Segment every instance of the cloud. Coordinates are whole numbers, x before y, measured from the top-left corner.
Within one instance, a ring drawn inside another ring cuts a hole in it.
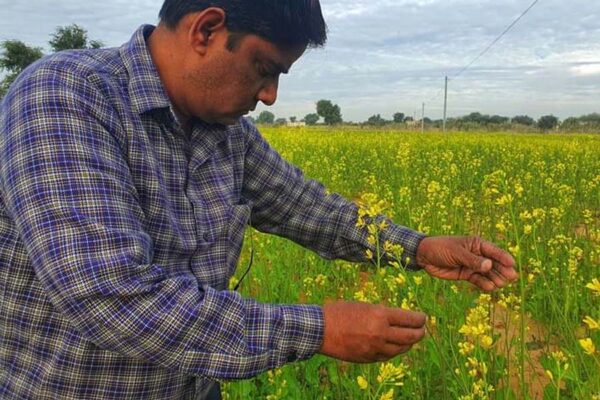
[[[513,0],[498,1],[486,0],[320,0],[329,26],[329,44],[323,49],[309,51],[282,81],[278,103],[272,110],[277,116],[304,115],[314,111],[314,103],[323,97],[341,105],[345,118],[358,121],[379,113],[388,117],[398,110],[410,114],[426,102],[433,118],[440,118],[442,111],[444,75],[451,77],[449,115],[478,111],[490,114],[543,114],[545,109],[553,110],[561,117],[599,111],[600,97],[599,61],[600,47],[600,8],[594,0],[545,0],[539,3],[485,55],[460,76],[454,76],[487,46],[531,3]],[[84,2],[69,0],[32,0],[26,1],[0,0],[3,17],[0,21],[0,40],[16,38],[34,45],[47,47],[49,36],[57,26],[78,23],[88,29],[91,38],[101,40],[109,46],[117,46],[128,40],[134,30],[143,23],[155,23],[161,2],[156,0],[111,0]]]
[[[444,76],[455,78],[451,83],[452,103],[448,112],[453,116],[469,110],[505,114],[543,113],[542,108],[550,106],[547,99],[571,99],[571,107],[561,102],[561,110],[550,107],[561,116],[576,115],[600,104],[600,83],[595,80],[572,80],[574,63],[596,61],[600,50],[600,9],[592,2],[573,0],[569,4],[556,0],[542,1],[485,55],[460,76],[454,77],[504,30],[527,7],[521,2],[504,2],[461,0],[432,1],[345,1],[323,2],[324,9],[331,7],[340,17],[330,21],[330,42],[326,51],[309,54],[309,58],[300,68],[307,74],[288,84],[292,87],[302,84],[307,90],[306,78],[315,80],[313,96],[329,98],[346,105],[354,119],[363,120],[375,113],[390,115],[397,111],[420,109],[421,102],[430,102],[436,118],[441,114]],[[370,8],[363,13],[340,13],[343,6],[349,9]],[[594,67],[576,67],[575,72],[590,74]]]
[[[573,76],[589,76],[600,75],[600,62],[598,63],[585,64],[572,67],[570,70]]]

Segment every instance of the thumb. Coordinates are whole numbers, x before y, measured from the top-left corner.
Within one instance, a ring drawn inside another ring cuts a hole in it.
[[[493,264],[491,260],[487,258],[482,257],[468,251],[466,251],[463,255],[462,265],[476,272],[481,273],[485,273],[489,272],[492,268]]]

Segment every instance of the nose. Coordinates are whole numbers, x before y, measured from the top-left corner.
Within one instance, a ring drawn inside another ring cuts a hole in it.
[[[273,105],[277,100],[278,88],[278,81],[274,81],[266,84],[259,91],[257,96],[257,100],[260,101],[266,105],[269,106]]]

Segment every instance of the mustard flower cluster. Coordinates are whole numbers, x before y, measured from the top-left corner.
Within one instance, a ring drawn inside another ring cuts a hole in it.
[[[594,342],[591,337],[587,337],[579,340],[579,344],[585,353],[590,356],[595,356],[597,350]],[[597,278],[593,278],[591,282],[586,285],[586,289],[587,288],[592,291],[592,292],[595,297],[600,297],[600,282]],[[590,331],[600,330],[600,322],[588,315],[584,319],[583,321],[587,326]]]
[[[492,329],[489,312],[489,307],[491,300],[491,296],[487,294],[481,294],[476,301],[476,306],[470,309],[468,312],[465,324],[462,325],[458,332],[463,335],[464,340],[458,343],[458,351],[460,355],[464,357],[464,368],[470,378],[471,384],[468,393],[459,397],[460,400],[488,400],[495,388],[487,381],[487,377],[489,370],[488,363],[483,359],[481,351],[476,351],[479,349],[488,350],[492,348],[494,344]],[[505,301],[513,302],[513,297],[506,297]],[[461,374],[461,370],[458,367],[455,371],[456,375]]]
[[[276,370],[271,370],[267,372],[268,382],[269,382],[269,386],[275,389],[275,393],[269,394],[266,396],[266,400],[279,400],[285,398],[285,391],[288,385],[287,380],[282,377],[282,369],[274,369]]]
[[[557,393],[560,393],[561,386],[564,382],[564,378],[569,370],[570,366],[569,360],[571,356],[566,356],[561,350],[557,350],[550,353],[550,364],[549,369],[545,369],[545,373],[554,387]]]
[[[401,245],[382,240],[382,233],[389,228],[389,221],[385,219],[381,216],[387,209],[386,201],[379,199],[374,193],[365,193],[360,198],[357,218],[356,227],[366,230],[367,234],[366,239],[369,247],[365,252],[365,257],[379,267],[384,257],[392,263],[399,267],[401,262],[401,257],[404,251]]]
[[[471,353],[468,349],[474,349],[476,343],[485,349],[489,349],[493,345],[492,330],[488,308],[489,304],[491,300],[491,296],[487,294],[481,294],[477,301],[477,306],[469,310],[467,315],[466,322],[458,331],[465,336],[465,342],[462,341],[461,354],[466,356]]]
[[[407,365],[402,363],[395,365],[390,362],[380,363],[377,377],[376,378],[376,385],[370,385],[366,377],[361,375],[356,378],[358,387],[363,391],[371,391],[366,397],[380,400],[391,400],[395,398],[395,388],[404,386],[405,379],[411,375]]]

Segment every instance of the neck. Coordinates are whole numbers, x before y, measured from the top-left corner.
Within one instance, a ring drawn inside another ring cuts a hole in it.
[[[173,109],[182,127],[189,127],[191,124],[191,116],[186,110],[184,99],[180,97],[184,91],[179,89],[184,87],[181,75],[177,74],[184,62],[176,46],[180,41],[176,31],[172,31],[162,25],[157,26],[148,39],[148,45],[151,56],[160,77],[162,83],[172,104]]]

